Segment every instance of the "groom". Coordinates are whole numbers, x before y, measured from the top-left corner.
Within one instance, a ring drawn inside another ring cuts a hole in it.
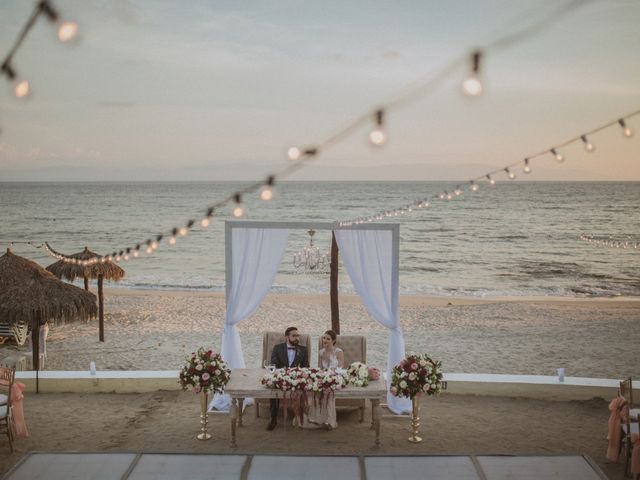
[[[308,351],[306,347],[299,345],[300,335],[296,327],[288,327],[285,332],[286,342],[274,345],[271,355],[271,364],[277,368],[296,367],[309,367],[309,362]],[[277,417],[279,406],[279,401],[273,398],[270,402],[270,407],[271,419],[268,425],[267,430],[271,431],[277,426]]]

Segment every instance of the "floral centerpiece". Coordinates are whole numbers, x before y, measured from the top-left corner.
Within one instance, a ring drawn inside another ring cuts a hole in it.
[[[220,354],[200,347],[197,351],[192,353],[190,357],[186,357],[186,363],[182,368],[179,375],[179,381],[184,391],[191,387],[195,393],[205,392],[206,393],[222,393],[230,378],[231,371],[226,363]]]
[[[378,380],[380,376],[380,371],[374,367],[369,367],[365,364],[361,362],[353,362],[346,371],[346,376],[348,383],[358,387],[365,387],[368,385],[369,381]]]
[[[290,402],[302,425],[304,414],[309,411],[308,396],[312,396],[314,404],[319,400],[327,402],[334,392],[341,389],[347,384],[343,375],[337,373],[333,370],[326,370],[315,368],[308,368],[293,367],[289,368],[278,369],[265,375],[261,382],[266,387],[283,391],[283,398],[286,408]]]
[[[285,392],[314,392],[327,393],[338,390],[344,387],[346,383],[345,378],[332,370],[325,370],[314,368],[308,368],[292,367],[290,368],[278,369],[273,372],[266,374],[260,382],[268,388],[272,388],[281,390]]]
[[[394,396],[412,398],[422,393],[429,395],[435,395],[441,393],[442,389],[442,365],[440,361],[435,361],[425,354],[411,354],[404,359],[392,369],[392,374],[390,391]]]

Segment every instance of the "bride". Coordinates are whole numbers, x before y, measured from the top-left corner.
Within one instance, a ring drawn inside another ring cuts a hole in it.
[[[327,398],[318,399],[314,397],[314,393],[307,393],[308,412],[303,416],[302,428],[321,428],[332,429],[337,427],[335,402],[335,398],[332,394]],[[327,330],[322,337],[322,347],[319,352],[320,354],[320,368],[327,369],[344,368],[344,355],[342,350],[336,346],[336,333],[332,330]]]

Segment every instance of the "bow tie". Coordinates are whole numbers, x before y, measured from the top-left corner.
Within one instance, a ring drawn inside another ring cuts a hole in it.
[[[288,350],[296,350],[296,347],[287,347]]]

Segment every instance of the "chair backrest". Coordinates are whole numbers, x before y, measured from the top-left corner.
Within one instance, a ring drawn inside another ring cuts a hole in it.
[[[620,382],[619,387],[620,396],[624,397],[626,401],[629,408],[633,408],[633,395],[632,378],[630,377]]]
[[[265,360],[270,359],[273,348],[276,344],[285,342],[285,337],[284,332],[268,331],[263,334],[263,344],[262,359],[260,367],[262,367]],[[310,334],[300,334],[299,344],[308,348],[309,359],[311,357],[311,349]]]
[[[0,393],[4,393],[8,399],[7,405],[11,405],[11,392],[12,388],[15,378],[15,368],[1,366],[0,369]]]
[[[337,335],[336,342],[336,347],[343,349],[344,361],[344,367],[347,368],[354,362],[359,362],[366,363],[367,354],[366,343],[366,337],[361,335]],[[322,336],[320,336],[318,342],[318,365],[320,365],[320,353],[319,351],[322,347]]]

